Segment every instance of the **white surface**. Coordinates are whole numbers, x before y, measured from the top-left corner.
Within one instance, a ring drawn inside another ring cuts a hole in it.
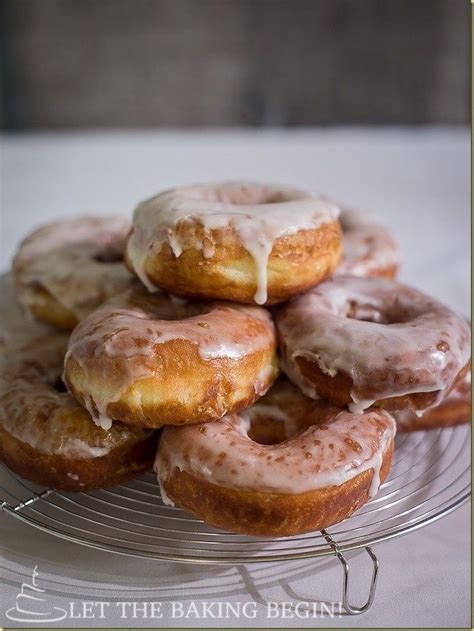
[[[468,130],[381,130],[349,129],[345,130],[302,130],[295,132],[217,132],[30,135],[4,138],[2,151],[1,248],[0,269],[5,270],[20,238],[36,225],[51,218],[89,211],[129,213],[137,201],[169,186],[188,182],[243,177],[312,188],[351,206],[372,212],[391,225],[403,248],[402,279],[421,288],[468,314],[470,299],[470,240],[469,137]],[[317,562],[306,561],[278,567],[215,570],[126,559],[67,544],[0,515],[1,569],[0,623],[6,625],[5,610],[12,606],[21,582],[27,578],[36,563],[51,604],[68,609],[71,600],[109,600],[105,618],[82,618],[65,620],[58,626],[199,626],[423,626],[470,627],[469,511],[467,507],[424,529],[375,547],[382,566],[375,604],[369,612],[357,618],[266,618],[266,601],[339,600],[340,566],[332,559]],[[222,601],[255,603],[256,618],[170,618],[172,600],[185,602]],[[119,618],[120,608],[114,602],[118,600],[161,601],[164,618]],[[368,567],[365,557],[357,554],[352,563],[361,580],[353,580],[355,600],[364,598]]]

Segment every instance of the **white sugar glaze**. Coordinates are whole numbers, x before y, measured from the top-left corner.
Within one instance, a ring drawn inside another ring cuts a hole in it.
[[[257,289],[254,300],[258,304],[264,304],[267,298],[267,266],[274,242],[281,237],[294,234],[302,230],[312,229],[337,219],[339,215],[339,208],[325,199],[300,190],[245,182],[225,182],[177,188],[163,193],[139,204],[134,213],[133,230],[127,246],[127,252],[134,270],[151,292],[156,289],[145,272],[145,264],[148,256],[160,251],[163,244],[168,243],[177,258],[189,244],[181,239],[179,228],[183,222],[196,222],[203,226],[206,236],[201,242],[192,246],[200,248],[206,258],[211,258],[214,250],[212,231],[233,228],[240,237],[242,244],[254,260],[257,278]]]
[[[420,392],[438,392],[437,401],[442,399],[470,358],[470,330],[466,320],[441,303],[414,289],[386,279],[340,276],[318,286],[290,303],[277,314],[276,321],[281,345],[282,367],[289,377],[309,396],[315,396],[315,389],[301,373],[295,359],[305,357],[317,363],[321,370],[332,377],[341,371],[352,379],[353,411],[360,411],[367,408],[376,400]]]
[[[61,304],[68,309],[80,320],[106,299],[130,286],[133,278],[122,260],[127,236],[130,230],[130,221],[120,216],[104,217],[84,216],[55,222],[39,228],[23,241],[13,262],[13,267],[19,288],[19,297],[27,307],[34,302],[36,289],[40,287],[46,290]]]
[[[461,380],[453,388],[439,404],[420,411],[414,411],[407,408],[400,410],[393,411],[392,414],[396,421],[398,427],[400,431],[409,430],[415,424],[426,416],[427,417],[437,408],[443,409],[446,406],[470,400],[471,390],[471,370],[468,370]],[[470,419],[466,418],[466,422]]]
[[[343,256],[340,264],[335,271],[335,275],[348,274],[359,276],[368,276],[380,270],[389,270],[393,268],[398,268],[400,262],[399,249],[395,241],[387,228],[366,216],[358,212],[342,208],[340,218],[343,235]]]
[[[159,346],[174,340],[184,340],[195,345],[201,358],[206,361],[223,358],[236,363],[244,356],[271,347],[275,342],[275,329],[269,312],[259,307],[221,303],[200,304],[178,300],[161,293],[147,294],[145,290],[134,288],[111,299],[78,325],[71,336],[65,362],[71,357],[76,361],[85,373],[89,381],[94,382],[94,374],[101,362],[117,360],[118,366],[110,374],[106,389],[96,393],[85,405],[97,423],[106,429],[113,422],[107,411],[108,405],[116,401],[135,381],[155,375],[159,370]],[[267,371],[263,370],[256,381],[254,390],[258,393],[274,369],[270,366]]]
[[[374,470],[369,495],[373,498],[380,484],[380,470],[385,452],[395,437],[396,425],[390,414],[381,410],[372,410],[362,415],[355,415],[319,401],[301,402],[304,396],[289,384],[277,383],[263,399],[241,414],[228,415],[219,421],[202,425],[176,428],[166,427],[163,432],[154,466],[161,488],[176,468],[190,473],[212,483],[232,488],[295,494],[343,484],[365,471]],[[263,445],[252,440],[248,435],[251,426],[259,417],[285,422],[287,439],[277,444]],[[281,389],[275,401],[275,389]]]
[[[56,385],[60,380],[68,337],[61,334],[51,334],[35,338],[29,335],[28,343],[16,336],[7,343],[7,347],[0,356],[0,423],[9,434],[32,447],[39,453],[50,455],[55,454],[77,459],[99,458],[124,445],[129,445],[135,436],[137,442],[149,436],[151,431],[115,424],[108,433],[97,427],[87,413],[68,392],[58,390]]]

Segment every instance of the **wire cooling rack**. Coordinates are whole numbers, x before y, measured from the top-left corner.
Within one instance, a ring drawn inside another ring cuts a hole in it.
[[[350,518],[324,531],[284,538],[255,538],[225,532],[209,526],[179,509],[163,505],[155,476],[151,473],[111,489],[72,494],[38,487],[18,477],[4,467],[0,472],[0,498],[3,511],[33,526],[67,540],[88,546],[130,556],[153,558],[169,561],[221,565],[232,565],[291,560],[332,555],[338,557],[343,569],[343,606],[347,613],[356,614],[367,610],[374,599],[379,563],[370,545],[404,534],[428,524],[456,509],[470,497],[470,427],[466,426],[398,435],[392,471],[375,498]],[[348,550],[364,548],[374,564],[366,603],[359,607],[349,604],[349,565],[344,555]]]

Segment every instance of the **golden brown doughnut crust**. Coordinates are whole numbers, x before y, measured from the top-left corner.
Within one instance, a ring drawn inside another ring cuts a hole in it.
[[[113,419],[118,419],[129,425],[156,428],[165,425],[179,425],[204,422],[218,419],[230,408],[234,411],[244,409],[253,403],[258,396],[254,388],[255,375],[270,361],[272,375],[269,382],[273,380],[278,370],[275,357],[267,356],[263,353],[241,359],[234,364],[230,362],[208,362],[202,359],[196,349],[190,347],[181,340],[166,343],[160,364],[165,367],[159,378],[152,377],[139,380],[128,387],[118,401],[109,403],[107,407],[107,414]],[[100,364],[86,376],[75,359],[70,357],[67,364],[66,381],[69,389],[78,401],[85,402],[91,395],[92,390],[101,387],[100,379],[101,369]],[[121,374],[122,369],[118,360],[107,367],[112,373]],[[180,396],[185,392],[187,396]]]
[[[258,536],[289,536],[319,530],[326,528],[347,518],[368,501],[373,471],[368,470],[339,486],[334,486],[294,495],[258,492],[253,490],[231,489],[213,484],[184,471],[177,470],[164,482],[164,489],[171,498],[180,498],[179,504],[183,508],[195,514],[209,524],[233,532]],[[393,440],[384,454],[380,475],[381,483],[386,479],[390,471],[393,452]]]
[[[234,229],[212,230],[213,256],[206,258],[202,250],[192,246],[194,241],[201,242],[206,236],[203,227],[196,222],[180,225],[181,238],[190,244],[179,257],[175,256],[167,243],[163,244],[162,248],[146,261],[145,270],[148,276],[156,286],[182,297],[229,300],[240,303],[253,304],[257,286],[254,260],[242,244]],[[303,292],[321,282],[332,274],[342,256],[341,233],[339,223],[335,221],[323,225],[313,230],[303,230],[275,241],[268,262],[267,305],[278,303]],[[130,261],[126,256],[128,267],[133,271]]]
[[[350,377],[342,371],[332,377],[323,372],[318,365],[310,360],[300,356],[294,359],[302,375],[310,382],[321,397],[331,402],[340,407],[345,407],[350,405],[353,401],[351,394],[353,383]],[[426,408],[434,403],[439,393],[437,390],[433,392],[423,392],[377,400],[374,405],[381,407],[390,411],[403,409],[407,407],[416,410],[420,410]]]
[[[163,294],[150,294],[144,289],[137,288],[105,304],[82,322],[72,334],[65,364],[65,379],[70,391],[97,419],[108,418],[143,427],[160,427],[165,424],[176,425],[216,420],[228,412],[245,408],[266,392],[277,376],[276,338],[270,315],[260,307],[243,307],[225,302],[199,306],[186,303],[180,305]],[[156,310],[164,305],[173,312],[168,320],[156,314]],[[203,337],[208,339],[212,357],[208,358],[203,353]],[[120,345],[120,351],[110,352],[110,340]],[[194,315],[189,318],[188,307]]]
[[[37,286],[32,291],[31,300],[28,306],[31,313],[35,318],[43,322],[50,324],[63,331],[71,331],[78,323],[78,319],[71,310],[68,309],[55,298],[43,287]]]
[[[21,441],[5,430],[0,420],[0,459],[13,471],[22,477],[38,484],[66,491],[85,491],[93,489],[110,487],[137,476],[151,467],[156,450],[157,438],[151,441],[149,436],[138,441],[131,439],[128,444],[122,444],[105,456],[96,458],[74,458],[60,454],[42,454],[26,443]],[[77,415],[73,422],[82,423],[91,423],[90,415]]]

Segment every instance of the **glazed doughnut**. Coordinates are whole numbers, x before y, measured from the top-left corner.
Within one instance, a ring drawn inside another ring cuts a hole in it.
[[[127,262],[151,292],[158,287],[185,298],[222,299],[243,303],[270,304],[280,302],[317,284],[332,273],[341,256],[341,234],[338,219],[339,209],[329,202],[310,193],[294,189],[243,182],[223,183],[184,187],[165,192],[140,204],[135,211],[132,232],[127,244]]]
[[[439,404],[417,413],[409,409],[405,409],[391,412],[397,423],[398,432],[410,432],[414,431],[436,429],[469,423],[471,419],[471,370],[469,369],[453,388]]]
[[[140,428],[132,428],[117,422],[108,432],[95,425],[87,411],[79,405],[67,391],[61,380],[64,356],[67,345],[67,336],[60,334],[52,334],[21,343],[9,342],[1,358],[0,393],[0,460],[19,475],[36,483],[58,489],[77,491],[110,486],[135,476],[151,466],[156,450],[157,439],[156,432]]]
[[[133,278],[123,261],[125,242],[130,229],[129,221],[121,217],[97,217],[88,216],[53,222],[37,229],[22,242],[12,264],[18,298],[32,315],[63,330],[71,330],[78,322],[106,299],[130,286]]]
[[[155,467],[165,503],[176,504],[215,526],[243,534],[267,536],[287,536],[326,528],[348,517],[374,495],[390,470],[396,426],[389,412],[375,409],[358,416],[319,400],[309,399],[289,382],[277,382],[267,395],[252,407],[239,414],[228,415],[219,422],[177,428],[165,427],[156,456]]]
[[[390,409],[402,409],[406,407],[419,410],[439,403],[467,367],[470,356],[470,330],[466,320],[441,303],[416,290],[391,280],[379,278],[361,278],[353,276],[337,276],[286,305],[276,316],[283,370],[308,396],[320,396],[342,407],[349,405],[352,411],[362,411],[373,404]]]
[[[335,275],[376,276],[390,278],[394,278],[397,274],[399,266],[399,248],[389,231],[382,225],[369,219],[362,214],[348,209],[341,209],[340,219],[343,235],[343,254],[341,262],[335,270]]]
[[[113,419],[146,427],[158,427],[164,424],[182,424],[216,420],[228,412],[248,406],[259,396],[263,395],[277,376],[276,351],[276,336],[270,314],[262,308],[224,303],[192,304],[161,293],[149,294],[145,288],[138,287],[111,299],[78,325],[71,336],[65,362],[65,379],[70,390],[102,427],[109,427]]]

